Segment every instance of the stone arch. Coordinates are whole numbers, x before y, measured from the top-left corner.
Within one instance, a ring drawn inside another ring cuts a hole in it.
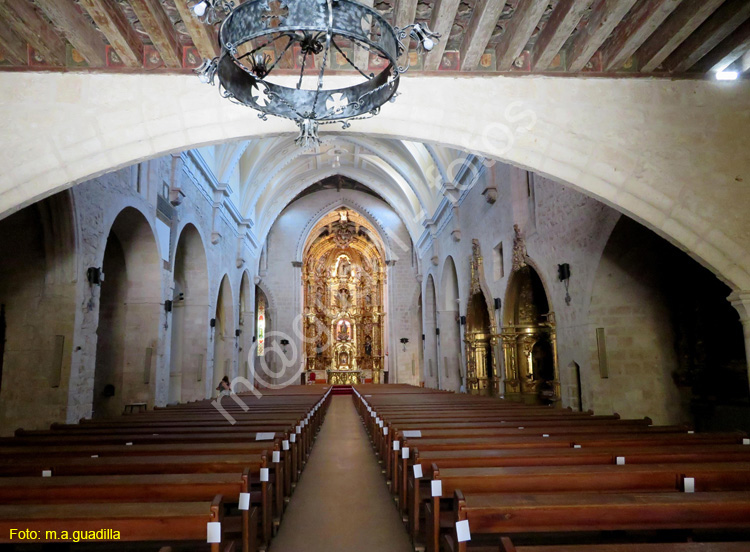
[[[172,295],[170,367],[169,403],[184,402],[203,398],[205,394],[203,380],[205,376],[207,358],[209,307],[209,279],[207,259],[203,241],[197,228],[192,224],[188,224],[183,227],[176,244],[173,265],[173,291]]]
[[[441,331],[440,336],[440,348],[442,359],[443,373],[443,388],[454,391],[459,391],[464,384],[463,379],[463,370],[459,308],[460,300],[457,274],[455,264],[452,257],[448,256],[444,263],[440,282],[441,290],[438,308],[438,320]]]
[[[425,91],[434,86],[434,79],[423,77],[403,82],[403,95],[377,117],[357,123],[357,133],[441,144],[513,164],[571,186],[626,213],[684,249],[737,290],[750,289],[750,257],[742,240],[750,222],[743,215],[746,182],[750,162],[742,149],[747,130],[741,115],[750,112],[750,83],[740,81],[728,87],[701,80],[670,81],[667,85],[658,79],[568,79],[564,88],[553,78],[510,79],[501,76],[478,79],[468,77],[440,80],[440,104],[425,103]],[[76,89],[76,99],[65,104],[68,116],[41,126],[24,123],[59,110],[60,95],[51,94],[31,102],[22,97],[3,105],[0,115],[15,132],[6,136],[0,148],[2,165],[9,167],[0,190],[0,212],[3,216],[66,186],[140,161],[180,150],[227,141],[294,132],[291,122],[275,119],[261,125],[253,112],[220,99],[213,88],[201,86],[190,76],[99,75],[43,73],[23,75],[29,89]],[[153,109],[134,111],[128,101],[113,107],[110,100],[113,87],[125,97],[149,102]],[[1,87],[14,88],[16,75],[0,75]],[[717,180],[722,183],[723,194],[713,194]],[[673,126],[680,128],[680,133],[661,130]],[[659,120],[669,120],[671,125],[652,125]],[[200,140],[186,138],[195,135],[200,128]],[[721,118],[723,125],[706,124]],[[182,101],[172,101],[177,92]],[[167,85],[173,93],[162,93]],[[91,133],[100,128],[104,135]]]
[[[0,434],[7,434],[20,427],[35,429],[60,421],[60,413],[65,411],[71,369],[76,307],[76,285],[77,237],[71,192],[63,191],[26,208],[0,221],[0,302],[3,320],[0,324],[0,417]],[[29,401],[28,389],[34,389],[34,401]]]
[[[101,286],[93,398],[93,418],[117,416],[121,414],[125,405],[134,402],[143,402],[153,406],[160,320],[163,308],[161,297],[161,258],[152,228],[141,212],[133,207],[125,207],[116,217],[111,226],[103,252],[102,269],[104,276]]]
[[[212,395],[217,395],[216,389],[224,376],[228,377],[231,383],[236,374],[234,363],[237,340],[235,334],[235,317],[234,312],[235,308],[229,275],[225,274],[222,278],[217,296],[213,330],[212,332],[214,352],[212,387]]]

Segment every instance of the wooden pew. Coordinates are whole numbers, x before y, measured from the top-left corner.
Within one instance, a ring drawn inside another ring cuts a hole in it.
[[[470,494],[457,490],[454,495],[454,515],[451,533],[442,539],[448,551],[465,552],[471,550],[470,541],[459,542],[455,524],[467,520],[472,538],[487,535],[507,536],[513,534],[664,530],[691,530],[700,529],[723,530],[750,530],[750,492],[662,493],[622,493],[498,494]]]
[[[694,492],[709,492],[739,490],[750,490],[750,462],[730,463],[715,463],[702,464],[673,464],[542,466],[440,469],[436,464],[432,466],[432,481],[440,481],[441,495],[430,497],[425,505],[425,537],[428,551],[437,551],[439,542],[442,496],[451,496],[460,488],[465,494],[484,493],[531,494],[540,493],[609,492],[658,492],[681,491],[685,489],[684,482],[686,477],[693,478]],[[409,503],[411,519],[418,519],[421,501],[418,486],[414,486],[415,498]]]
[[[508,537],[502,537],[499,552],[747,552],[750,546],[747,542],[719,542],[651,543],[592,544],[572,545],[536,546],[522,546],[516,547]],[[497,549],[493,548],[492,552]]]
[[[137,502],[204,502],[218,495],[222,495],[228,504],[241,504],[241,493],[250,494],[249,469],[241,473],[213,474],[112,475],[94,476],[33,477],[0,478],[0,503],[19,505],[38,504],[72,504],[111,503],[115,497],[118,503]],[[253,505],[246,508],[240,507],[241,517],[242,552],[256,552],[257,546],[258,508]]]
[[[22,508],[12,505],[0,505],[0,543],[23,544],[16,538],[11,538],[12,530],[17,531],[21,528],[37,532],[38,538],[33,539],[33,543],[60,542],[57,537],[65,532],[71,535],[76,531],[97,531],[104,528],[119,532],[119,542],[139,542],[190,541],[206,543],[208,523],[222,523],[222,498],[219,494],[210,502],[74,504],[50,505],[26,505]],[[212,552],[223,552],[225,544],[221,530],[220,541],[204,546]],[[118,542],[110,539],[112,543]]]

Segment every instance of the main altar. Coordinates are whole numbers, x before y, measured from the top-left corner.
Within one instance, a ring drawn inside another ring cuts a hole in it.
[[[385,313],[383,307],[385,276],[382,245],[373,229],[361,215],[346,209],[340,209],[330,213],[316,225],[307,244],[303,272],[305,308],[304,317],[306,343],[305,362],[308,380],[323,381],[333,384],[381,383],[383,367],[383,332]]]

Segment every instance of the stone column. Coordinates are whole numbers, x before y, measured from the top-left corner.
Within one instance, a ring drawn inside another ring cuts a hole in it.
[[[745,342],[745,349],[747,362],[748,378],[750,382],[750,291],[734,291],[727,298],[740,315],[740,321],[743,326]]]

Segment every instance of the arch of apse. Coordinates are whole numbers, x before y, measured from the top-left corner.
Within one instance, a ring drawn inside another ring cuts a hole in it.
[[[706,81],[662,81],[658,80],[521,78],[422,77],[405,80],[400,101],[386,106],[378,117],[358,122],[354,133],[446,145],[519,166],[569,185],[626,213],[688,252],[736,290],[750,289],[750,256],[743,238],[750,230],[750,219],[744,215],[750,196],[745,182],[750,176],[750,160],[744,151],[750,114],[750,82],[738,82],[728,86]],[[15,131],[0,137],[0,163],[8,168],[0,185],[0,217],[73,184],[131,164],[179,150],[227,141],[295,132],[290,122],[278,119],[260,122],[254,112],[222,100],[213,88],[202,86],[191,76],[159,75],[96,75],[60,73],[0,74],[0,97],[12,99],[0,105],[0,120]],[[19,87],[47,92],[43,94],[15,95]]]

